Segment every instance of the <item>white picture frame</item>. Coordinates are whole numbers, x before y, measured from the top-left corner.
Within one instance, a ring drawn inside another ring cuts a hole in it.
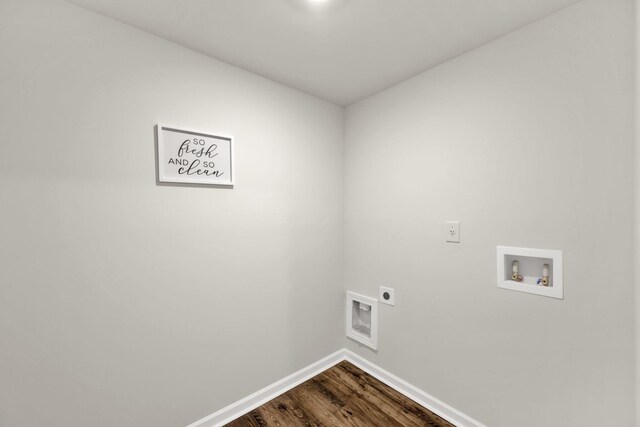
[[[158,182],[163,183],[195,184],[233,187],[235,180],[234,149],[233,137],[216,133],[176,127],[161,124],[157,124],[157,162]]]

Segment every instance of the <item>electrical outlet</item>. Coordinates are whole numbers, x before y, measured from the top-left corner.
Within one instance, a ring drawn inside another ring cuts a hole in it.
[[[379,301],[382,303],[393,306],[395,305],[395,293],[394,289],[380,286],[379,289]]]
[[[460,243],[460,221],[446,221],[446,242],[455,243]]]

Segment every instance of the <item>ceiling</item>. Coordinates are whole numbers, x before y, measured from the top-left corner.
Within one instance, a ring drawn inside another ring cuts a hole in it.
[[[340,105],[348,105],[563,8],[578,0],[282,0],[70,0],[79,5],[236,66]]]

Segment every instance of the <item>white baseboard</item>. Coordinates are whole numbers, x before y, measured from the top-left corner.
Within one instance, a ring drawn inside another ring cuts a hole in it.
[[[485,425],[475,420],[418,388],[399,378],[351,351],[344,349],[344,359],[371,375],[400,393],[433,412],[458,427],[486,427]]]
[[[262,389],[192,424],[186,427],[217,427],[225,425],[291,389],[330,368],[345,359],[343,349],[336,352]]]
[[[191,424],[186,427],[220,427],[236,419],[335,365],[344,360],[348,361],[382,382],[443,418],[458,427],[486,427],[485,425],[473,419],[432,396],[352,352],[346,349],[342,349],[302,369],[277,382],[230,405],[202,419]]]

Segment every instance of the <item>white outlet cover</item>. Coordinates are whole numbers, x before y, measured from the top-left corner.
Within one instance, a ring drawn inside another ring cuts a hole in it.
[[[394,289],[386,287],[380,286],[379,289],[379,302],[389,305],[394,306],[395,304],[395,293]],[[388,293],[389,295],[388,299],[385,299],[385,293]]]
[[[453,243],[460,243],[460,221],[446,221],[446,242]]]

